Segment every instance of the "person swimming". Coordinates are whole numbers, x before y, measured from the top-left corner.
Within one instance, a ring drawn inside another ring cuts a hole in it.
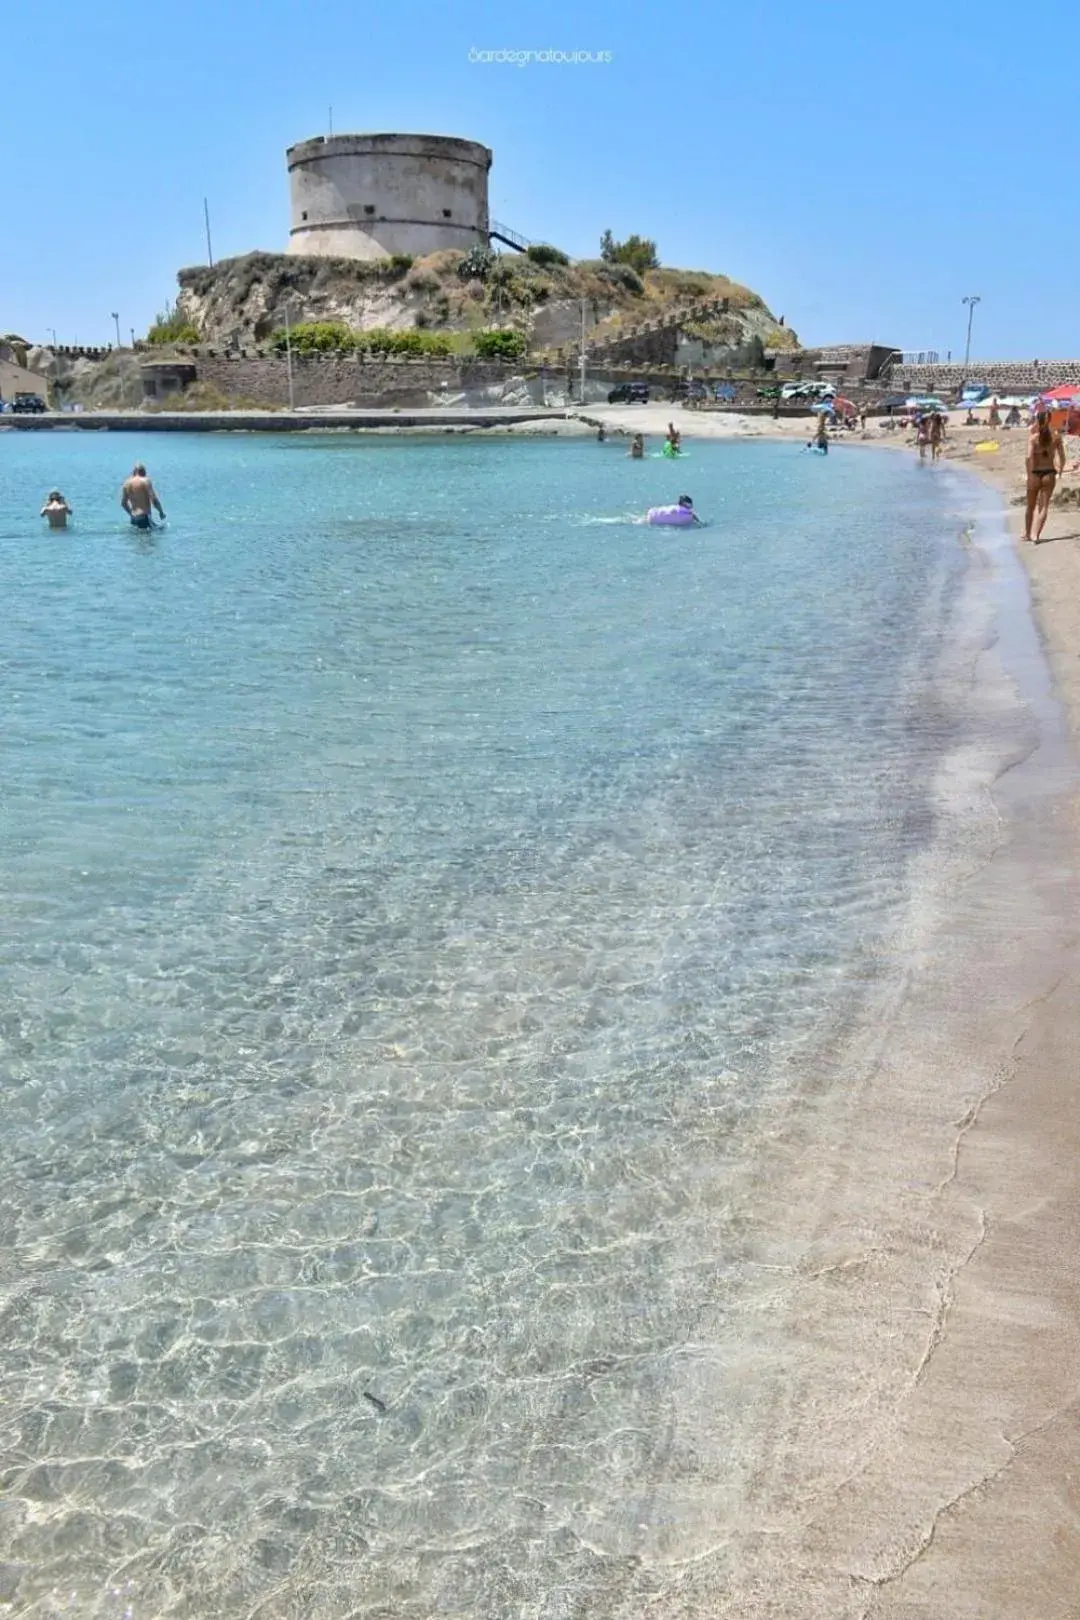
[[[629,453],[629,457],[633,459],[643,459],[645,455],[645,443],[643,434],[640,432],[634,435]]]
[[[666,440],[662,448],[662,454],[670,458],[676,457],[681,454],[681,436],[679,430],[669,421]]]
[[[676,505],[660,506],[649,509],[646,515],[646,522],[652,526],[672,526],[681,527],[702,526],[702,522],[694,512],[692,498],[688,495],[681,495]]]
[[[129,517],[133,526],[144,530],[152,528],[151,506],[156,510],[161,520],[165,520],[165,512],[142,463],[134,465],[132,475],[123,483],[120,504]]]
[[[40,516],[47,518],[50,528],[54,530],[66,530],[68,517],[73,515],[72,510],[66,499],[59,490],[54,489],[49,494],[46,501],[41,510]]]

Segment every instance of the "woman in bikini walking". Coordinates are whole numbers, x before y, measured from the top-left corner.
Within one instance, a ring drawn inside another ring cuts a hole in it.
[[[1058,474],[1064,471],[1065,459],[1064,442],[1061,433],[1053,430],[1050,410],[1041,404],[1029,432],[1027,456],[1027,487],[1024,540],[1038,543],[1041,537]],[[1031,533],[1034,519],[1035,533]]]

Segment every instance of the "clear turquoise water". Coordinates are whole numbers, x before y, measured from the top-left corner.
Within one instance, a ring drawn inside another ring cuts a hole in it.
[[[965,567],[948,477],[885,454],[808,457],[785,445],[701,444],[678,471],[589,443],[0,435],[0,569],[5,599],[0,876],[4,1133],[0,1136],[3,1378],[0,1591],[18,1613],[108,1616],[606,1616],[665,1589],[655,1493],[664,1480],[693,1475],[718,1519],[738,1468],[735,1452],[713,1476],[686,1454],[678,1350],[726,1310],[738,1342],[740,1234],[728,1203],[800,1060],[856,1008],[934,828],[932,784],[960,724],[943,675]],[[137,452],[148,461],[171,519],[160,535],[137,536],[119,522],[116,488]],[[712,526],[691,536],[646,530],[626,516],[681,493],[687,486]],[[70,534],[48,534],[36,509],[58,481],[77,512]],[[719,1406],[733,1425],[754,1400],[743,1371]]]

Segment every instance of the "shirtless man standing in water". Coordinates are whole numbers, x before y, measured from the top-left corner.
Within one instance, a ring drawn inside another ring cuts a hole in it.
[[[120,504],[128,515],[133,526],[144,530],[152,527],[151,507],[155,508],[161,520],[165,520],[165,513],[155,490],[147,475],[145,466],[141,463],[134,466],[132,474],[122,485]]]

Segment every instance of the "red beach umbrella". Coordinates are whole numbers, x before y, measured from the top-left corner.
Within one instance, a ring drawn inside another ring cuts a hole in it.
[[[1060,384],[1051,389],[1043,391],[1041,397],[1050,401],[1060,401],[1066,403],[1080,396],[1080,384]]]

